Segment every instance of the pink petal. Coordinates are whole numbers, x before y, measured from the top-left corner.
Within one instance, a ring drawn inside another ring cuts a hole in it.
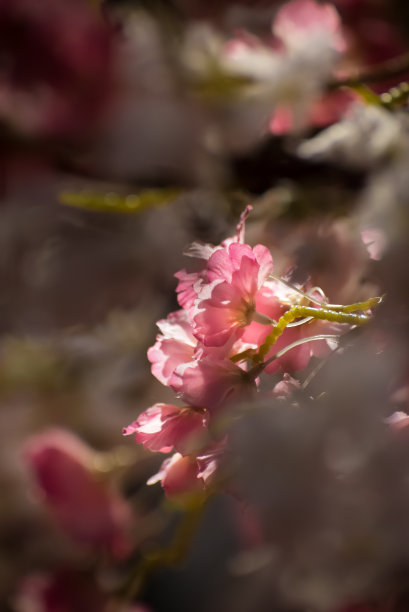
[[[147,484],[151,485],[160,481],[167,497],[171,498],[176,498],[188,494],[202,491],[204,487],[202,479],[198,478],[198,466],[196,460],[188,457],[184,457],[176,452],[173,456],[163,462],[159,472],[148,480]]]
[[[169,452],[174,448],[183,454],[189,453],[199,442],[206,430],[204,415],[188,407],[182,408],[173,405],[163,404],[156,404],[140,415],[136,421],[123,430],[124,435],[135,434],[135,440],[146,448],[151,450],[165,453]]]
[[[280,105],[275,108],[275,110],[270,122],[269,128],[271,133],[278,136],[286,134],[292,130],[294,123],[293,117],[293,113],[291,109],[285,106]]]
[[[223,405],[234,396],[244,398],[255,390],[254,382],[248,380],[244,371],[227,359],[218,361],[208,356],[198,361],[190,363],[176,371],[171,381],[172,388],[182,396],[183,400],[192,405],[213,412]]]
[[[202,259],[207,261],[217,248],[221,248],[207,243],[202,243],[195,241],[189,245],[183,252],[184,255],[194,258]]]
[[[232,277],[232,284],[241,295],[242,299],[251,298],[254,296],[258,289],[258,278],[260,266],[255,259],[244,256],[241,261],[239,269],[234,271]]]
[[[231,283],[231,278],[233,270],[233,266],[230,258],[227,249],[223,248],[216,251],[210,258],[207,265],[207,273],[209,281],[212,281],[220,279]]]
[[[201,275],[197,272],[189,273],[183,269],[174,275],[179,281],[176,288],[177,298],[179,305],[183,308],[187,309],[193,306],[194,302],[197,297],[197,294],[194,287],[201,279]]]
[[[193,314],[193,331],[195,336],[206,346],[211,346],[220,347],[227,343],[233,336],[237,338],[241,332],[240,328],[244,323],[245,308],[238,288],[226,282],[219,283],[221,284],[214,285],[211,297],[205,300],[198,299],[195,306],[196,314]]]
[[[258,286],[261,287],[264,282],[273,271],[273,261],[272,256],[270,252],[265,246],[258,244],[253,248],[253,252],[258,264],[259,264]]]
[[[173,372],[180,363],[186,362],[192,359],[197,342],[192,334],[188,314],[184,311],[178,311],[169,315],[167,319],[158,321],[157,325],[163,333],[158,335],[156,342],[153,346],[148,349],[147,356],[152,365],[151,370],[153,375],[164,385],[168,385]]]
[[[240,216],[240,220],[237,226],[236,225],[237,241],[239,243],[244,243],[245,235],[245,224],[248,217],[250,213],[253,209],[253,206],[249,205],[247,205],[243,212],[242,212]]]

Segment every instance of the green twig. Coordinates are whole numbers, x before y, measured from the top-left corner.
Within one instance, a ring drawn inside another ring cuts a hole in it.
[[[269,350],[283,333],[288,324],[298,318],[311,317],[314,319],[352,325],[354,326],[366,324],[370,320],[370,316],[363,314],[357,314],[358,311],[364,312],[373,308],[381,302],[383,298],[375,297],[364,302],[360,302],[344,306],[338,306],[322,308],[316,308],[305,306],[294,306],[282,315],[253,358],[253,364],[260,364],[264,359]]]

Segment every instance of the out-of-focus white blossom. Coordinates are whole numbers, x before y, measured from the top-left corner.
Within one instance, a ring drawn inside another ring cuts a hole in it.
[[[298,153],[302,157],[316,161],[328,161],[355,169],[370,169],[382,162],[397,160],[408,153],[407,134],[409,124],[405,118],[395,115],[378,106],[356,104],[348,118],[326,129],[316,136],[302,143],[298,149]]]
[[[409,175],[408,171],[409,161],[409,118],[405,114],[397,112],[391,113],[381,107],[370,105],[356,105],[350,117],[339,123],[325,130],[315,137],[302,143],[298,149],[299,155],[312,161],[326,161],[353,169],[368,172],[367,184],[361,195],[360,215],[362,227],[380,228],[385,234],[385,239],[390,241],[402,234],[402,215],[406,208],[409,190]]]

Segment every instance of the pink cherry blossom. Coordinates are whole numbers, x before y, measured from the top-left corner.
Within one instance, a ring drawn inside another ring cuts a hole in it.
[[[305,45],[314,37],[326,37],[332,44],[333,48],[339,51],[345,50],[345,42],[341,27],[341,20],[335,8],[329,4],[323,4],[310,0],[293,0],[283,6],[277,13],[274,21],[273,30],[274,34],[284,43],[286,47],[296,47]]]
[[[255,301],[257,293],[273,269],[273,263],[271,255],[267,248],[259,245],[251,249],[250,245],[233,243],[226,248],[218,250],[210,257],[207,267],[207,274],[210,282],[201,289],[192,314],[194,335],[206,346],[222,346],[232,338],[238,339],[243,333],[245,328],[252,320],[255,313]]]
[[[179,408],[173,405],[158,403],[148,409],[139,416],[137,420],[123,430],[124,435],[135,434],[135,440],[149,450],[167,453],[175,449],[183,455],[189,454],[199,444],[201,439],[206,433],[206,417],[203,413],[188,407]]]
[[[163,462],[158,473],[153,476],[148,480],[147,484],[152,485],[160,482],[168,498],[175,499],[188,495],[202,492],[213,482],[219,465],[220,459],[224,453],[226,440],[224,439],[219,442],[213,444],[202,451],[197,457],[183,456],[179,453],[175,453]]]
[[[148,480],[147,485],[153,485],[160,481],[167,497],[171,498],[179,498],[188,494],[198,493],[204,490],[204,483],[202,478],[198,478],[199,467],[195,458],[183,457],[180,453],[176,453],[164,461],[158,473],[153,476]]]
[[[158,321],[157,325],[162,333],[157,336],[156,342],[152,347],[148,349],[148,358],[152,365],[151,372],[163,384],[168,385],[171,377],[178,365],[192,360],[197,341],[192,333],[191,326],[188,315],[185,311],[181,310],[168,315],[167,319]]]
[[[201,265],[199,271],[188,272],[184,268],[174,275],[179,281],[176,290],[179,305],[183,308],[188,309],[193,306],[202,285],[208,281],[208,277],[206,264],[214,252],[233,243],[244,244],[245,223],[248,216],[253,207],[248,204],[241,214],[239,222],[236,227],[236,234],[233,236],[223,241],[220,245],[216,246],[195,242],[188,246],[184,251],[184,255],[201,260]]]
[[[175,392],[179,393],[184,401],[196,407],[200,407],[212,413],[220,408],[234,397],[245,398],[255,390],[255,381],[249,378],[245,371],[227,359],[218,359],[206,354],[204,358],[193,361],[178,368],[171,380],[171,385]]]
[[[286,4],[277,12],[273,26],[273,32],[283,46],[281,53],[287,57],[295,52],[299,52],[314,45],[324,45],[328,52],[338,53],[345,51],[347,45],[343,31],[341,20],[335,8],[329,4],[323,4],[310,0],[293,0]],[[329,92],[317,90],[311,99],[305,113],[307,122],[315,126],[324,126],[339,120],[346,112],[355,96],[347,92],[341,91]],[[297,122],[296,112],[297,108],[295,104],[288,104],[284,100],[276,106],[270,124],[270,130],[273,134],[280,135],[285,134],[292,130]],[[330,71],[326,77],[330,77]]]

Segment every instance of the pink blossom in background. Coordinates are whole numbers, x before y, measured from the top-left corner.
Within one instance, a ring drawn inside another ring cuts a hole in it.
[[[0,54],[3,59],[0,77],[0,118],[16,129],[34,135],[79,137],[90,129],[98,118],[109,96],[112,85],[111,71],[112,63],[112,31],[88,0],[12,0],[0,0]]]
[[[206,415],[187,406],[182,408],[166,404],[156,404],[141,414],[136,421],[124,429],[124,435],[135,435],[135,440],[149,450],[167,453],[174,449],[184,455],[189,454],[195,447],[200,439],[206,433]]]
[[[97,475],[94,466],[97,454],[69,431],[55,428],[33,436],[26,441],[23,450],[23,455],[43,503],[48,509],[61,529],[71,538],[82,545],[108,550],[115,555],[121,556],[127,553],[129,546],[127,534],[130,526],[130,510],[126,502]]]
[[[91,612],[103,612],[106,607],[106,599],[92,580],[91,576],[82,574],[69,569],[62,569],[51,574],[35,574],[27,576],[23,581],[15,598],[18,612]]]
[[[91,575],[87,573],[83,573],[70,569],[61,569],[52,573],[36,573],[25,577],[21,583],[14,599],[16,612],[106,612],[109,605],[109,599],[106,594],[101,592]],[[150,612],[148,608],[143,605],[133,604],[126,604],[121,608],[123,612]]]
[[[401,411],[397,411],[387,418],[386,421],[393,431],[398,432],[406,429],[409,425],[409,415]]]
[[[281,7],[275,17],[273,25],[273,32],[284,45],[283,53],[288,53],[292,50],[313,45],[315,39],[325,40],[330,48],[339,53],[345,52],[347,44],[340,17],[333,5],[317,3],[313,0],[292,0]],[[344,91],[335,91],[316,95],[315,99],[311,100],[310,107],[307,113],[307,123],[319,127],[328,125],[340,119],[345,113],[355,98],[354,94]],[[283,135],[291,131],[294,127],[294,112],[290,105],[282,104],[277,105],[269,125],[271,133],[278,135]]]
[[[383,230],[375,228],[369,228],[362,231],[361,234],[362,240],[366,247],[369,255],[371,259],[378,261],[382,259],[384,253],[387,247],[387,238],[385,233]]]
[[[342,119],[353,102],[358,98],[352,91],[346,90],[337,91],[325,93],[312,102],[311,107],[308,112],[308,123],[313,126],[318,127],[324,127]],[[269,125],[271,133],[278,136],[287,134],[293,127],[293,114],[290,108],[283,105],[276,107]]]
[[[313,37],[326,37],[337,51],[344,51],[346,47],[345,39],[342,30],[342,24],[338,13],[332,4],[322,4],[312,0],[292,0],[281,7],[276,14],[273,25],[273,32],[285,45],[288,48],[305,45],[309,43]]]

